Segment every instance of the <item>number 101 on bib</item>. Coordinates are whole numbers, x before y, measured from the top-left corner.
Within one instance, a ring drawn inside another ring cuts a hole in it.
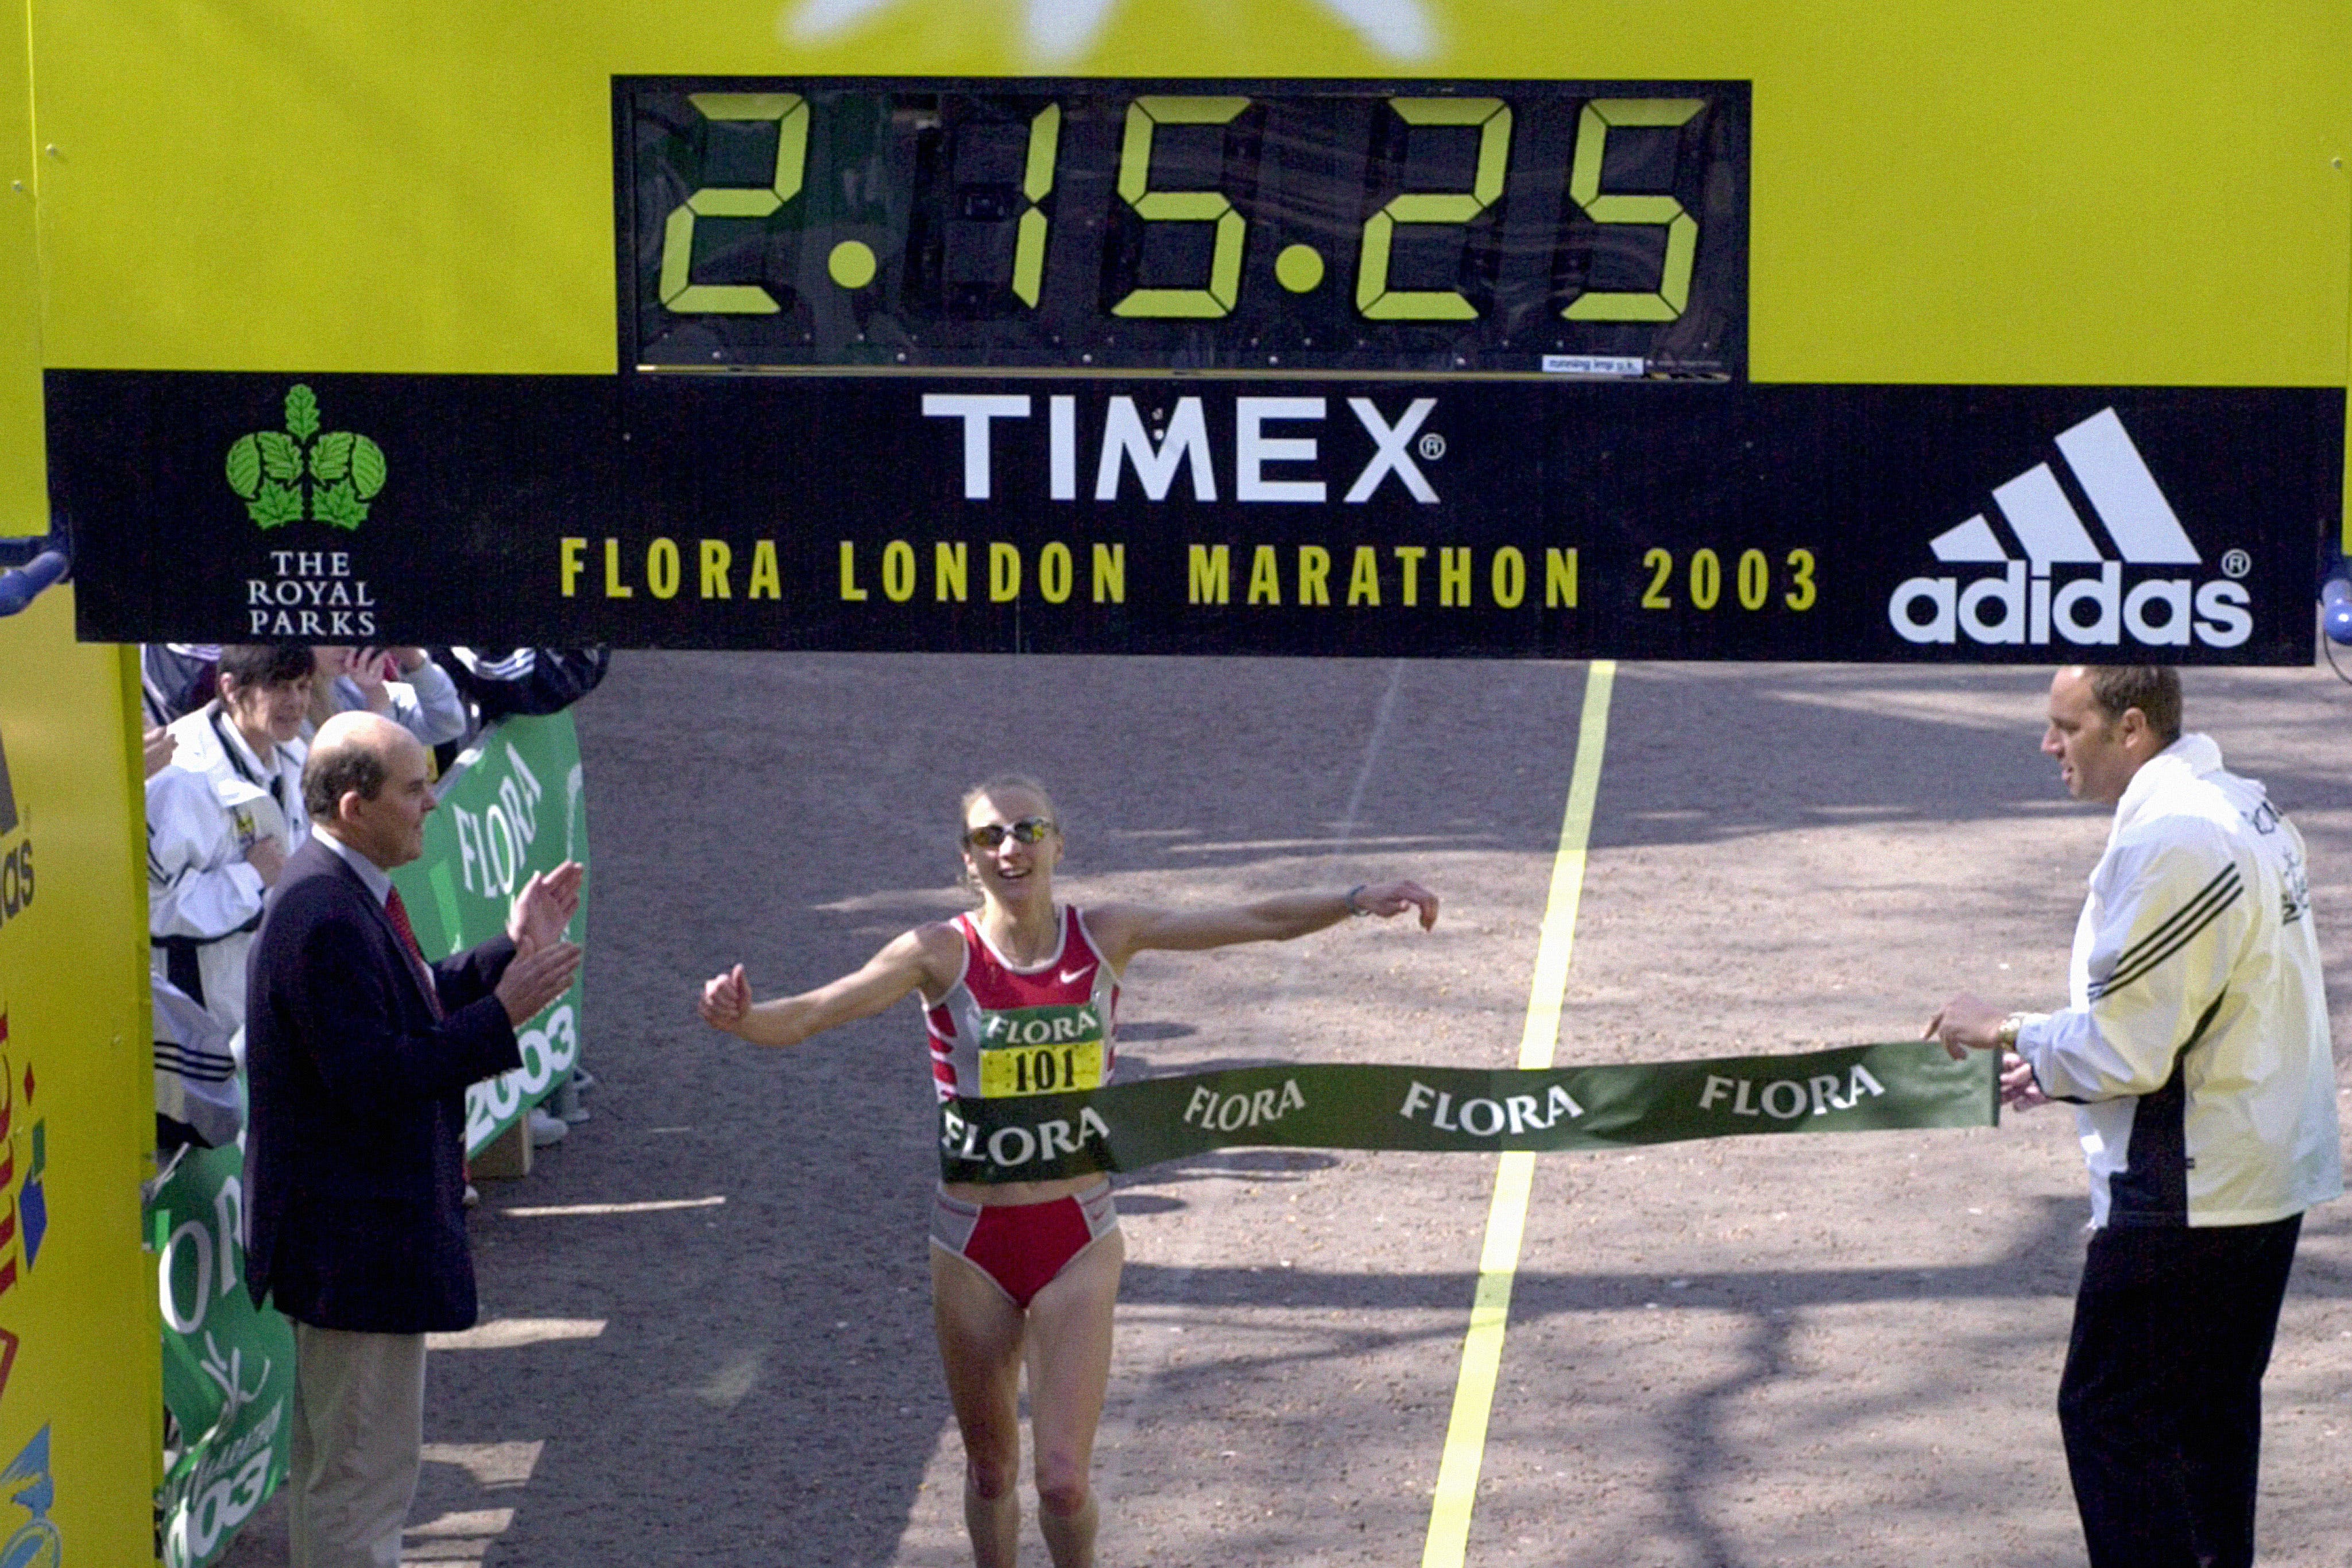
[[[1497,82],[715,79],[615,78],[614,123],[624,369],[857,371],[1043,371],[1085,375],[1174,369],[1311,375],[1536,374],[1562,366],[1638,367],[1641,374],[1739,380],[1746,367],[1749,99],[1745,82]]]

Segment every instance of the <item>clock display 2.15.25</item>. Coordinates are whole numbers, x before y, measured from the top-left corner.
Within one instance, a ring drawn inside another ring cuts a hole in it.
[[[621,78],[614,86],[624,368],[680,370],[1129,371],[1196,369],[1326,376],[1586,373],[1740,378],[1745,370],[1748,93],[1743,82],[1411,82]]]

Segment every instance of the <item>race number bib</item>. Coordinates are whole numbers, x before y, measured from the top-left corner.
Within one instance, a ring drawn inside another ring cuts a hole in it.
[[[1010,1009],[987,1015],[980,1053],[981,1095],[986,1099],[1093,1090],[1103,1086],[1106,1048],[1100,1012],[1092,1004]]]

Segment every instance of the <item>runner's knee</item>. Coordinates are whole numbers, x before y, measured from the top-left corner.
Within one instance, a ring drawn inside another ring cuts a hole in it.
[[[1073,1516],[1082,1511],[1089,1501],[1090,1491],[1087,1476],[1082,1469],[1041,1452],[1038,1457],[1036,1480],[1039,1505],[1044,1511],[1064,1517]]]
[[[1013,1489],[1016,1467],[1013,1462],[991,1457],[975,1455],[967,1457],[967,1486],[973,1494],[983,1500],[993,1500],[1008,1494]]]
[[[1075,1516],[1085,1511],[1091,1494],[1084,1479],[1063,1483],[1041,1485],[1038,1491],[1039,1506],[1044,1512],[1065,1518]]]

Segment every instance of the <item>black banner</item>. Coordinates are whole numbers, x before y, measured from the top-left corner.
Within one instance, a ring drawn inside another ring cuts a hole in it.
[[[94,640],[530,643],[709,648],[2051,663],[2070,658],[2299,664],[2310,657],[2312,588],[2340,511],[2342,389],[1855,386],[1600,381],[866,378],[676,374],[564,378],[50,371],[47,379],[50,486],[74,538],[81,636]]]

